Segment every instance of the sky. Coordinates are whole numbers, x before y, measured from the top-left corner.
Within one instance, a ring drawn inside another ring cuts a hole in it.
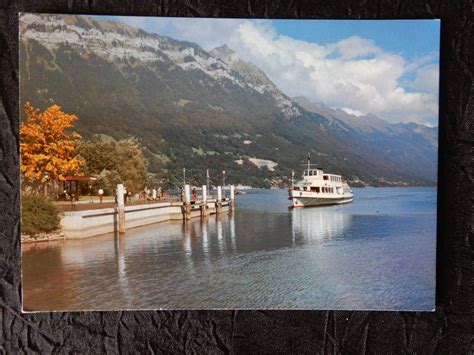
[[[356,115],[374,114],[392,123],[401,122],[415,122],[432,126],[438,126],[439,56],[440,20],[275,20],[219,19],[137,17],[124,17],[96,16],[96,18],[117,20],[150,32],[196,43],[206,50],[225,44],[237,52],[239,57],[260,67],[275,84],[289,97],[304,96],[314,102],[322,103],[332,108],[339,108]]]

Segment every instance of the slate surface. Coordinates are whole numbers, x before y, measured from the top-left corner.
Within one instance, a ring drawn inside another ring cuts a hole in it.
[[[0,114],[0,299],[0,350],[4,353],[33,352],[62,352],[95,353],[136,352],[247,353],[256,351],[270,353],[296,352],[313,353],[474,353],[473,226],[474,133],[473,72],[474,68],[473,1],[368,1],[334,1],[232,0],[225,3],[212,1],[112,1],[82,0],[6,1],[0,2],[0,93],[1,97]],[[441,79],[438,229],[437,311],[433,313],[380,312],[288,311],[255,311],[105,312],[21,314],[21,284],[19,222],[18,123],[18,11],[32,12],[174,16],[252,17],[267,18],[440,18],[442,22],[441,47]]]

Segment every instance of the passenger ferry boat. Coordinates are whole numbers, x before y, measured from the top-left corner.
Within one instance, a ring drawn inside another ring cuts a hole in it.
[[[307,169],[303,172],[302,180],[292,185],[291,189],[289,189],[289,198],[293,203],[293,207],[301,207],[348,203],[353,201],[353,193],[345,178],[340,175],[329,174],[318,168],[311,168],[310,159],[308,155],[308,162]],[[292,179],[294,174],[292,171]]]

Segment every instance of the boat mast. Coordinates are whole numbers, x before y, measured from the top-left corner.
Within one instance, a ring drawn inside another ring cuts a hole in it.
[[[307,173],[309,177],[310,163],[310,152],[308,152],[308,158],[307,162],[308,166]]]

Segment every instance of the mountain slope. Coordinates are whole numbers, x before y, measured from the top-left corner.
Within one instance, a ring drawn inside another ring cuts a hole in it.
[[[257,185],[289,175],[292,169],[297,170],[310,150],[316,162],[329,171],[343,174],[354,180],[362,180],[371,185],[404,184],[432,184],[436,179],[436,148],[426,142],[434,143],[434,138],[427,139],[426,128],[400,125],[386,128],[372,124],[372,118],[355,123],[345,113],[323,108],[316,110],[288,97],[255,65],[242,60],[226,45],[207,52],[197,45],[154,34],[112,21],[99,21],[83,16],[34,15],[26,14],[21,16],[20,35],[20,98],[22,103],[29,101],[42,108],[56,101],[64,110],[78,114],[77,129],[86,137],[103,134],[119,139],[132,135],[140,139],[150,162],[150,170],[166,178],[170,184],[178,184],[181,179],[181,169],[186,166],[188,176],[201,184],[207,167],[218,177],[223,169],[229,173],[228,181]],[[255,159],[269,160],[277,164],[272,171],[264,167],[259,168]]]
[[[437,173],[437,152],[438,146],[437,127],[430,127],[419,125],[415,123],[403,124],[404,123],[391,124],[372,114],[361,116],[351,115],[340,109],[333,110],[321,104],[313,103],[303,97],[297,97],[293,99],[302,107],[312,113],[323,115],[332,121],[333,133],[351,149],[365,156],[370,156],[372,162],[380,162],[406,174],[414,174],[427,180],[434,179]]]

